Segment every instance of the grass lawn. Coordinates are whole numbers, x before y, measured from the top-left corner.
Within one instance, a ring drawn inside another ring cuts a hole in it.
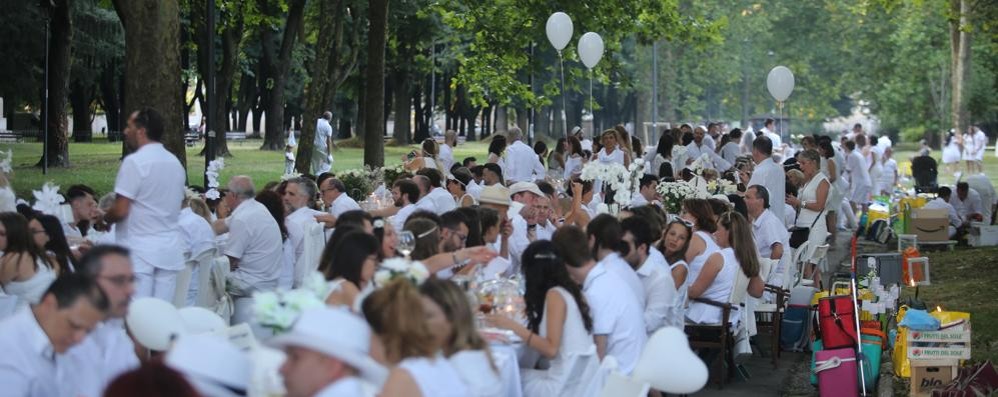
[[[0,150],[12,149],[14,174],[12,184],[17,197],[33,200],[31,193],[32,189],[38,189],[46,181],[51,181],[64,188],[77,183],[87,184],[101,194],[112,191],[116,174],[120,164],[121,143],[96,142],[92,143],[70,143],[71,168],[50,168],[47,176],[43,175],[40,168],[34,166],[39,160],[42,148],[41,143],[24,143],[0,145]],[[262,140],[248,140],[242,143],[228,143],[232,156],[226,159],[226,165],[220,179],[224,185],[230,176],[243,174],[251,176],[260,187],[268,181],[278,180],[284,171],[284,157],[282,151],[262,151],[257,149],[262,145]],[[334,153],[333,171],[339,171],[363,167],[363,148],[342,148]],[[201,145],[187,149],[188,177],[192,185],[203,185],[204,158],[198,155]],[[471,155],[484,162],[487,145],[482,143],[459,144],[454,153],[455,160],[459,161]],[[395,165],[401,163],[401,157],[416,146],[407,147],[386,146],[386,165]]]

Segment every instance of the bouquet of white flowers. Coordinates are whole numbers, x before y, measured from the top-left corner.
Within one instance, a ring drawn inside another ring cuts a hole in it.
[[[607,184],[614,192],[613,201],[620,205],[625,205],[630,202],[632,185],[637,186],[637,183],[631,184],[630,171],[622,165],[617,163],[606,163],[594,161],[586,165],[582,170],[580,178],[584,180]]]
[[[205,198],[213,200],[216,200],[220,198],[220,194],[217,189],[219,185],[219,178],[221,170],[225,168],[224,158],[220,158],[210,161],[205,173],[208,179],[208,189],[205,194]]]
[[[401,178],[411,177],[412,173],[405,169],[404,165],[400,164],[392,167],[383,167],[380,169],[381,173],[382,181],[386,187],[390,189],[393,185],[395,181]]]
[[[417,285],[425,281],[431,275],[426,267],[419,261],[412,261],[402,258],[392,258],[382,262],[379,269],[374,276],[374,282],[377,287],[382,287],[394,280],[398,278],[403,278]]]
[[[303,285],[299,288],[286,291],[275,291],[257,292],[253,294],[255,319],[260,325],[274,330],[275,334],[287,332],[301,313],[305,310],[325,305],[325,299],[329,292],[329,286],[322,274],[316,271],[303,280]]]
[[[346,188],[347,195],[357,201],[363,201],[374,189],[375,183],[374,179],[368,169],[354,169],[344,171],[337,173],[337,178],[343,183]]]
[[[669,214],[679,214],[682,209],[682,201],[688,198],[707,198],[701,192],[692,185],[686,182],[679,181],[677,182],[665,182],[659,184],[657,190],[662,198],[664,207]]]
[[[721,178],[711,181],[707,183],[707,187],[708,193],[713,194],[721,194],[725,195],[737,193],[737,186],[729,180]]]

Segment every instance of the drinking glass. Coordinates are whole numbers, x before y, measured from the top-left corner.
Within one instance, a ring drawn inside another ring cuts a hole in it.
[[[414,249],[416,244],[416,240],[415,236],[412,231],[403,230],[399,233],[398,240],[398,244],[397,249],[408,259],[410,254]]]

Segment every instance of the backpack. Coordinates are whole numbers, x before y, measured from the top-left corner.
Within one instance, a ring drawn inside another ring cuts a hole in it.
[[[882,244],[886,244],[895,236],[887,221],[883,219],[878,219],[871,224],[869,228],[867,228],[865,238],[870,241],[874,241]]]

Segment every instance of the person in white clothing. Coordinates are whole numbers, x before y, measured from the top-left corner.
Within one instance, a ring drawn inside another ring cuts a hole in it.
[[[715,153],[715,151],[705,144],[705,131],[701,128],[697,128],[693,134],[694,140],[686,146],[686,165],[689,165],[706,155],[708,160],[703,164],[707,168],[719,171],[723,171],[731,168],[732,164],[728,162]]]
[[[361,208],[357,202],[347,194],[345,184],[337,178],[328,178],[322,181],[320,188],[321,194],[321,198],[326,207],[327,211],[333,216],[338,217],[345,212],[353,210],[360,210]]]
[[[512,229],[509,241],[509,254],[512,265],[509,270],[508,274],[518,274],[522,254],[531,241],[536,240],[536,229],[531,229],[529,220],[535,220],[535,212],[534,205],[537,200],[545,195],[533,182],[520,182],[512,185],[509,190],[511,203],[508,211],[509,223]]]
[[[116,200],[110,210],[104,214],[103,222],[116,225],[116,242],[130,249],[137,278],[136,296],[151,296],[170,301],[174,296],[177,272],[184,268],[184,261],[181,237],[177,225],[185,192],[186,172],[176,157],[159,142],[163,135],[163,118],[157,111],[147,108],[131,113],[125,133],[125,144],[136,150],[122,161],[115,183]]]
[[[578,126],[572,128],[571,136],[576,138],[580,142],[580,146],[581,150],[590,152],[591,154],[593,147],[593,141],[589,138],[585,132],[585,130]]]
[[[373,396],[371,386],[378,389],[387,377],[387,370],[370,357],[371,330],[363,320],[343,308],[324,307],[305,310],[289,331],[268,341],[269,345],[283,349],[287,357],[280,369],[288,397],[332,397]]]
[[[766,119],[763,127],[760,131],[762,136],[765,136],[769,138],[772,144],[772,146],[777,152],[782,146],[782,139],[780,135],[775,131],[775,119]]]
[[[759,274],[758,256],[752,241],[751,229],[744,217],[738,212],[730,211],[718,217],[717,228],[714,235],[720,250],[710,255],[707,259],[702,269],[689,287],[688,296],[691,300],[700,297],[716,301],[725,302],[731,295],[736,284],[737,272],[741,272],[749,281],[747,288],[748,295],[757,298],[761,297],[764,289],[764,282]],[[722,320],[722,310],[718,307],[695,301],[690,303],[687,312],[687,318],[690,322],[698,324],[720,324]],[[727,320],[733,325],[737,325],[740,319],[740,307],[736,306]]]
[[[704,135],[704,146],[708,148],[712,151],[716,151],[717,142],[716,142],[714,137],[709,133],[710,127],[706,127],[702,126],[697,126],[694,130],[694,135],[699,130],[703,131]]]
[[[779,261],[778,265],[772,268],[770,274],[762,275],[767,284],[779,286],[783,286],[783,273],[785,265],[783,261],[784,249],[789,246],[787,228],[782,220],[776,217],[770,209],[770,198],[766,188],[760,185],[752,185],[746,190],[745,201],[749,217],[752,223],[753,239],[758,253],[761,258]]]
[[[284,221],[292,251],[292,257],[293,264],[291,268],[282,268],[279,287],[286,288],[299,284],[302,278],[310,268],[310,264],[301,262],[305,247],[305,239],[310,227],[316,224],[316,217],[324,214],[308,206],[313,203],[316,196],[316,185],[311,179],[300,177],[289,179],[284,192],[283,201],[287,215]]]
[[[953,206],[950,202],[952,191],[949,187],[943,186],[937,190],[937,197],[924,205],[923,208],[928,209],[943,209],[947,211],[949,221],[948,228],[948,237],[952,239],[956,235],[958,228],[962,226],[963,222]]]
[[[753,140],[752,156],[756,166],[747,185],[763,185],[767,190],[769,197],[780,199],[786,197],[786,175],[781,165],[777,164],[772,158],[774,145],[772,141],[767,136],[762,136]],[[771,206],[771,210],[778,219],[784,219],[784,205]]]
[[[411,179],[417,184],[419,191],[419,200],[414,203],[419,211],[420,210],[438,214],[438,210],[435,202],[433,198],[428,195],[432,189],[431,183],[428,177],[424,175],[416,175]]]
[[[511,143],[506,149],[506,157],[504,175],[507,182],[511,184],[517,182],[532,182],[537,179],[543,179],[546,175],[546,169],[533,149],[522,141],[523,137],[522,131],[517,127],[512,127],[508,132],[508,138]]]
[[[266,207],[255,199],[255,190],[252,180],[247,176],[233,176],[228,185],[229,190],[224,198],[225,205],[233,211],[226,218],[224,210],[216,224],[216,233],[228,231],[228,238],[222,253],[228,257],[231,271],[228,277],[228,290],[233,299],[250,299],[252,292],[270,290],[277,287],[282,268],[283,258],[283,241],[279,225]],[[235,316],[232,323],[238,324],[242,320]]]
[[[196,198],[185,198],[179,220],[179,224],[184,243],[184,251],[185,263],[196,259],[204,253],[215,249],[215,235],[209,220],[195,213],[191,207],[192,200],[201,200]],[[199,288],[198,284],[200,268],[195,266],[191,272],[187,295],[186,304],[190,306],[195,304]],[[204,205],[203,201],[199,204]]]
[[[846,170],[851,190],[851,194],[849,200],[855,210],[865,210],[865,207],[869,200],[870,189],[872,185],[869,170],[863,157],[859,150],[855,141],[848,141],[845,143],[848,154],[846,160]]]
[[[639,189],[633,196],[629,207],[636,207],[651,204],[659,204],[657,188],[658,184],[658,179],[654,176],[649,174],[645,174],[640,178]]]
[[[63,225],[64,232],[71,245],[74,243],[80,243],[89,230],[90,226],[100,218],[100,212],[97,205],[96,198],[96,194],[89,186],[78,184],[69,187],[66,191],[65,197],[66,201],[71,207],[73,217],[71,223]]]
[[[898,183],[898,166],[896,160],[892,158],[893,151],[891,147],[884,147],[881,161],[882,169],[878,186],[880,190],[878,194],[890,196],[893,192],[894,188]]]
[[[968,170],[969,173],[979,173],[983,172],[983,158],[988,142],[988,136],[977,126],[971,126],[970,129],[972,133],[975,150],[973,154],[973,163],[974,167],[973,171]]]
[[[96,397],[103,395],[106,386],[121,374],[138,367],[140,363],[135,351],[132,340],[126,332],[124,322],[131,299],[135,292],[135,277],[127,248],[113,245],[101,245],[93,248],[82,258],[76,269],[77,273],[91,277],[97,284],[107,297],[109,305],[106,319],[97,325],[89,335],[79,344],[69,349],[61,362],[67,365],[62,373],[70,378],[59,381],[72,388],[78,396]]]
[[[993,217],[996,211],[996,205],[998,205],[998,194],[990,178],[983,173],[978,173],[964,178],[970,188],[978,193],[981,198],[981,210],[984,224],[993,224]]]
[[[626,375],[631,373],[635,367],[641,352],[647,340],[647,335],[643,317],[644,308],[634,294],[620,292],[632,288],[619,276],[594,260],[586,243],[587,237],[583,230],[575,226],[566,226],[559,229],[554,235],[552,241],[559,256],[564,259],[566,267],[572,279],[582,286],[586,300],[590,305],[593,321],[592,333],[598,356],[602,360],[606,355],[611,355],[617,359],[621,373]],[[638,288],[644,289],[640,284]]]
[[[956,190],[956,194],[951,197],[949,202],[954,207],[962,222],[961,226],[966,226],[972,221],[983,222],[983,213],[981,197],[978,192],[970,188],[968,182],[958,182]]]
[[[651,227],[647,220],[636,216],[632,216],[621,221],[621,225],[624,232],[622,239],[628,246],[630,252],[623,258],[634,269],[642,284],[645,301],[643,316],[647,333],[651,335],[660,328],[667,325],[668,317],[672,312],[676,293],[675,283],[664,257],[658,262],[651,256],[653,239]]]
[[[737,159],[741,154],[740,144],[743,134],[740,128],[734,128],[728,135],[729,139],[727,143],[720,148],[720,156],[729,163],[735,164]]]
[[[417,171],[416,181],[421,184],[428,183],[428,186],[420,186],[421,190],[426,189],[425,198],[432,202],[433,212],[439,215],[457,208],[456,202],[450,192],[443,187],[443,175],[439,170],[423,168]]]
[[[444,135],[444,143],[439,146],[438,158],[443,166],[442,172],[449,175],[452,168],[455,162],[453,155],[453,150],[457,145],[457,133],[453,130],[447,130]]]
[[[0,322],[0,348],[5,353],[0,356],[0,382],[3,386],[3,395],[15,397],[42,397],[79,395],[77,390],[71,390],[79,383],[67,378],[75,375],[62,373],[60,366],[64,353],[84,340],[89,333],[104,319],[109,306],[107,298],[92,277],[76,274],[67,274],[55,280],[39,303],[23,309]]]
[[[336,149],[333,137],[333,129],[330,123],[332,116],[332,112],[326,111],[317,121],[313,146],[313,151],[311,160],[313,174],[318,175],[327,172],[331,170],[333,160],[332,151]]]
[[[620,222],[614,217],[608,214],[600,214],[591,220],[586,228],[590,251],[594,253],[595,259],[609,271],[619,276],[628,286],[627,290],[636,297],[643,311],[646,302],[643,285],[635,270],[625,261],[621,255],[627,245],[622,240],[623,233]]]
[[[419,188],[415,182],[409,179],[399,179],[394,184],[392,190],[394,205],[398,209],[392,220],[394,228],[399,231],[403,230],[406,221],[411,214],[417,210],[415,203],[419,200],[420,193]]]

